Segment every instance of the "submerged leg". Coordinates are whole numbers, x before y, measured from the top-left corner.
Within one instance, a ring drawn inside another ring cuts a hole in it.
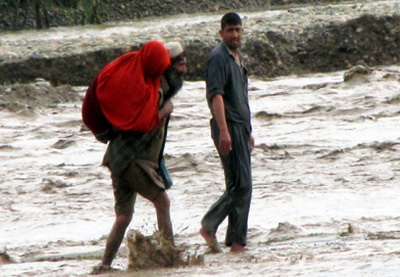
[[[208,246],[210,254],[211,253],[221,253],[223,252],[220,247],[217,240],[215,233],[209,234],[207,234],[203,227],[199,231],[200,235],[203,237],[206,242]]]
[[[170,240],[172,244],[174,244],[173,231],[171,219],[170,214],[170,201],[168,196],[166,192],[165,191],[161,191],[157,196],[154,201],[152,201],[155,207],[157,216],[158,227],[161,232],[162,232],[166,239]]]
[[[113,260],[123,240],[125,233],[126,230],[130,222],[131,222],[132,216],[118,215],[120,216],[117,216],[109,235],[107,240],[106,247],[103,257],[102,262],[102,266],[109,267],[110,267]]]

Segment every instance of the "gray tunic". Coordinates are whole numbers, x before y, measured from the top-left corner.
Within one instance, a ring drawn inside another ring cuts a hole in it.
[[[226,217],[228,217],[228,226],[225,241],[226,246],[230,246],[234,243],[246,245],[247,241],[248,218],[251,200],[252,188],[250,144],[249,144],[251,132],[250,113],[248,98],[247,70],[243,65],[237,63],[234,56],[223,42],[212,51],[209,57],[206,71],[207,99],[212,115],[214,112],[212,109],[212,98],[219,94],[223,96],[225,108],[225,115],[232,140],[232,150],[226,155],[220,153],[220,156],[224,170],[226,187],[224,194],[212,205],[203,218],[201,222],[202,226],[207,234],[215,234],[219,226]],[[217,149],[219,144],[219,130],[214,116],[211,122],[211,130],[214,143]]]
[[[234,56],[225,44],[223,42],[212,51],[209,57],[206,69],[206,76],[205,76],[207,88],[207,101],[212,114],[213,114],[212,103],[212,98],[218,94],[223,95],[224,99],[226,119],[228,123],[237,123],[243,126],[250,135],[252,129],[251,125],[250,110],[248,100],[248,76],[246,67],[242,64],[238,65]]]

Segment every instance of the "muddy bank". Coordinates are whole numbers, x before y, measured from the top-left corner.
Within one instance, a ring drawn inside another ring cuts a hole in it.
[[[378,17],[367,14],[340,24],[332,23],[325,26],[313,26],[304,30],[301,34],[295,35],[290,33],[282,34],[278,32],[268,31],[262,35],[258,34],[250,38],[245,45],[244,50],[248,57],[249,66],[253,74],[258,77],[274,77],[282,75],[317,72],[328,72],[347,69],[359,63],[372,66],[384,64],[394,64],[400,61],[400,15]]]
[[[48,82],[42,79],[36,79],[33,83],[25,84],[0,85],[0,111],[6,110],[14,112],[31,111],[35,110],[38,107],[53,107],[60,104],[68,102],[72,102],[81,100],[81,97],[76,89],[68,85],[66,85],[55,87]]]
[[[246,33],[242,51],[246,57],[251,76],[266,78],[285,75],[315,72],[326,72],[347,69],[357,64],[365,64],[372,66],[398,63],[400,59],[400,3],[396,1],[378,1],[374,3],[345,4],[313,7],[296,7],[277,11],[241,12]],[[208,53],[221,40],[217,34],[221,14],[199,14],[199,15],[164,17],[160,19],[153,19],[79,28],[75,27],[38,32],[33,34],[11,34],[0,37],[0,83],[30,82],[36,78],[48,80],[54,84],[87,85],[103,66],[125,52],[138,49],[142,44],[151,39],[165,41],[178,40],[184,45],[188,53],[189,67],[188,80],[202,80],[204,64]]]
[[[249,34],[244,44],[243,51],[247,59],[249,68],[252,75],[261,78],[302,73],[335,71],[349,68],[359,62],[371,66],[386,64],[394,64],[400,61],[400,16],[382,16],[364,15],[358,18],[350,20],[344,23],[332,23],[325,26],[315,26],[309,27],[299,34],[294,34],[290,32],[282,33],[274,31],[256,32]],[[55,84],[87,85],[92,77],[107,63],[125,52],[138,49],[142,42],[130,47],[120,47],[108,48],[60,57],[49,57],[41,56],[31,57],[26,60],[6,62],[0,65],[0,82],[29,82],[39,77],[48,80]],[[208,53],[217,43],[215,39],[207,38],[185,39],[185,46],[188,53],[190,66],[188,80],[201,80],[203,76],[203,67]],[[267,24],[267,20],[258,22],[258,24]]]

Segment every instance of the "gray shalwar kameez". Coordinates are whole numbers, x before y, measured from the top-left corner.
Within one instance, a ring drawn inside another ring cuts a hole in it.
[[[213,116],[212,103],[212,98],[219,94],[223,96],[226,119],[232,142],[232,149],[228,155],[219,154],[224,170],[226,186],[226,190],[219,200],[213,204],[202,220],[202,226],[207,234],[215,233],[224,219],[228,216],[228,227],[225,240],[225,245],[230,246],[234,243],[245,245],[247,244],[247,225],[251,199],[252,189],[251,163],[250,150],[250,138],[252,130],[250,116],[250,110],[248,100],[248,83],[247,70],[244,65],[236,62],[235,57],[223,42],[213,50],[209,57],[206,69],[207,101]],[[210,122],[213,141],[217,149],[219,144],[219,129],[214,116]]]

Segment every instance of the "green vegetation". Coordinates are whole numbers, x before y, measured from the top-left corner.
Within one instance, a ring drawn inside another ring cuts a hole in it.
[[[98,15],[98,11],[100,3],[100,0],[0,0],[0,10],[7,11],[7,15],[4,15],[3,24],[8,19],[10,29],[15,30],[22,29],[27,27],[34,26],[38,29],[48,28],[52,26],[52,21],[55,20],[61,14],[65,17],[75,17],[80,18],[80,24],[97,24],[101,21]],[[29,22],[31,18],[34,18],[34,22]]]

